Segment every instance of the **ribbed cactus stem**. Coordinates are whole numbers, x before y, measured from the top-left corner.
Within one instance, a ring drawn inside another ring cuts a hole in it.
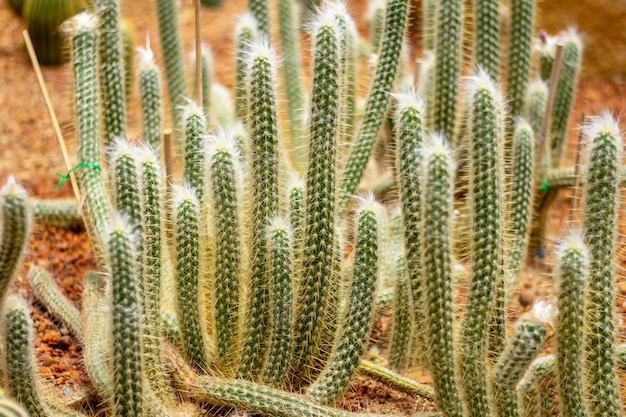
[[[212,84],[214,79],[213,68],[213,56],[212,51],[208,45],[203,44],[201,48],[201,78],[202,100],[203,113],[209,118],[211,107]]]
[[[428,50],[424,52],[424,56],[421,61],[419,77],[416,81],[417,85],[417,94],[424,99],[426,103],[426,113],[423,117],[426,128],[431,129],[434,121],[435,86],[436,79],[435,66],[436,62],[435,55],[433,51]]]
[[[535,137],[535,148],[537,148],[539,144],[543,122],[544,121],[548,92],[548,87],[547,83],[538,77],[534,81],[529,84],[525,99],[525,116],[532,128],[534,139]]]
[[[125,113],[125,95],[124,66],[120,17],[120,0],[94,0],[93,5],[98,17],[98,60],[99,66],[102,113],[104,144],[107,148],[111,146],[116,137],[125,137]]]
[[[242,189],[239,179],[243,174],[239,165],[235,142],[232,136],[219,131],[218,135],[209,137],[208,177],[210,190],[211,217],[210,228],[215,241],[213,274],[214,280],[213,310],[215,315],[215,329],[217,344],[217,358],[224,368],[231,368],[234,363],[238,337],[241,273],[243,239],[242,232]]]
[[[409,369],[411,364],[410,346],[413,329],[411,294],[404,254],[400,254],[397,258],[396,278],[392,304],[393,312],[393,319],[392,336],[389,354],[389,366],[396,371],[402,373]]]
[[[418,350],[424,346],[424,317],[422,309],[423,301],[423,291],[421,253],[421,238],[422,162],[421,150],[423,139],[422,119],[424,115],[424,105],[421,99],[413,93],[399,96],[395,122],[396,136],[396,159],[395,163],[398,185],[399,203],[401,207],[407,270],[411,293],[412,313],[415,329],[414,334]]]
[[[354,133],[356,118],[357,78],[358,73],[357,68],[357,48],[358,34],[355,23],[342,3],[337,2],[335,8],[335,20],[340,33],[340,46],[342,79],[341,86],[342,107],[341,114],[341,134],[340,143],[342,147],[341,151],[348,153]]]
[[[502,174],[503,102],[497,87],[483,71],[477,76],[470,80],[468,101],[469,149],[470,178],[469,182],[470,196],[469,203],[472,209],[470,253],[472,267],[471,280],[461,330],[461,341],[463,348],[460,352],[461,380],[470,416],[490,416],[492,412],[488,399],[486,366],[487,356],[487,342],[497,348],[493,353],[498,354],[503,345],[506,328],[503,311],[497,311],[497,306],[504,307],[504,300],[497,301],[496,297],[500,296],[504,297],[504,280],[502,266],[503,259]]]
[[[60,290],[56,284],[48,271],[41,267],[32,265],[27,276],[28,280],[35,292],[36,297],[45,305],[47,309],[63,323],[74,336],[83,341],[82,321],[79,310],[74,305]]]
[[[267,228],[270,219],[277,214],[278,204],[279,135],[278,112],[278,101],[276,89],[276,56],[274,50],[264,41],[251,46],[247,65],[248,69],[247,84],[248,119],[251,141],[251,166],[252,198],[255,204],[250,210],[251,227],[250,234],[251,242],[249,287],[247,294],[245,320],[246,325],[244,330],[241,357],[241,373],[245,376],[257,375],[263,363],[268,334],[267,277]]]
[[[456,132],[456,118],[458,97],[459,79],[461,72],[461,66],[463,27],[463,2],[459,0],[443,0],[438,2],[437,23],[435,50],[435,99],[431,106],[433,106],[433,118],[432,122],[433,130],[441,133],[450,141],[454,140]]]
[[[239,119],[245,119],[247,116],[247,94],[246,89],[247,57],[250,47],[258,38],[258,29],[256,20],[251,13],[245,13],[240,16],[236,26],[235,35],[236,52],[235,53],[235,116]]]
[[[291,231],[288,224],[284,219],[276,218],[271,223],[268,231],[270,286],[270,334],[267,358],[263,368],[263,380],[267,385],[279,387],[284,386],[289,376],[291,357],[293,353],[294,329],[294,298],[293,284],[291,279],[293,255]]]
[[[137,273],[136,254],[130,227],[119,217],[112,219],[107,247],[108,262],[111,268],[112,298],[112,336],[111,345],[113,372],[113,389],[114,399],[112,403],[115,415],[122,416],[142,416],[146,409],[144,388],[146,383],[144,371],[145,367],[142,356],[142,306],[139,279]]]
[[[287,107],[290,126],[292,160],[298,171],[303,171],[306,164],[305,120],[306,112],[305,96],[302,85],[300,39],[294,7],[294,3],[290,0],[278,0],[278,17],[281,52],[283,59],[282,67],[283,83],[287,100]]]
[[[477,67],[481,68],[494,80],[498,80],[499,76],[500,58],[500,2],[496,0],[473,0],[474,10],[474,63]]]
[[[141,245],[142,254],[139,258],[142,260],[140,282],[142,297],[144,338],[142,342],[146,376],[154,394],[164,402],[173,402],[173,392],[169,387],[169,379],[163,364],[161,352],[164,336],[164,332],[160,315],[162,295],[162,282],[165,239],[165,220],[166,214],[164,197],[165,193],[164,177],[159,158],[151,146],[147,144],[135,150],[134,155],[137,162],[137,171],[140,185],[139,196],[142,222],[141,227],[143,234]]]
[[[423,18],[422,31],[422,37],[424,44],[424,51],[431,51],[435,49],[436,42],[437,20],[437,8],[438,2],[435,0],[424,0],[422,3],[422,14]]]
[[[445,417],[459,417],[463,415],[455,368],[453,330],[454,315],[452,279],[452,246],[453,192],[455,176],[455,167],[452,160],[451,149],[445,145],[445,138],[434,135],[431,146],[424,148],[423,178],[421,254],[424,289],[425,346],[428,346],[428,362],[437,394],[436,400]]]
[[[616,245],[619,198],[619,185],[623,146],[619,127],[610,114],[606,113],[592,119],[584,130],[589,140],[586,177],[582,203],[582,219],[585,232],[584,239],[589,250],[590,262],[589,287],[587,295],[586,367],[587,371],[591,415],[595,417],[604,416],[618,416],[622,414],[619,385],[616,370],[615,356],[616,336],[615,298],[617,293],[616,284]]]
[[[33,325],[28,307],[24,299],[17,295],[12,295],[6,298],[3,309],[3,333],[6,343],[3,357],[5,364],[5,385],[10,395],[26,408],[31,416],[46,416],[49,411],[45,404],[40,390],[37,371],[35,364]]]
[[[8,417],[29,417],[28,412],[20,405],[15,401],[5,396],[4,393],[0,393],[0,415]]]
[[[564,45],[562,66],[559,77],[557,84],[553,107],[549,137],[551,153],[551,161],[553,165],[559,166],[567,134],[567,128],[573,104],[576,86],[581,66],[582,56],[582,41],[579,35],[572,29],[562,35],[562,41]]]
[[[308,388],[306,392],[308,397],[321,404],[330,404],[340,394],[344,391],[357,368],[371,329],[373,313],[375,285],[378,266],[378,227],[377,214],[378,208],[371,197],[367,197],[358,209],[356,217],[357,221],[355,237],[353,274],[344,312],[339,321],[338,334],[327,364],[320,375]]]
[[[50,227],[73,230],[80,230],[84,229],[83,219],[78,213],[76,200],[68,198],[62,198],[58,199],[33,199],[33,217],[38,224]]]
[[[580,235],[572,234],[561,244],[557,264],[556,278],[558,307],[559,313],[556,332],[556,342],[557,384],[563,417],[588,417],[583,383],[584,379],[584,369],[583,365],[584,357],[585,337],[584,333],[585,295],[587,289],[589,272],[589,258],[587,249]]]
[[[538,56],[538,74],[541,80],[547,83],[551,82],[550,78],[552,71],[552,67],[555,59],[556,47],[558,40],[556,36],[549,36],[544,32],[540,32],[540,41],[537,45],[536,49],[536,53]]]
[[[548,333],[548,329],[552,324],[558,312],[552,305],[540,301],[534,305],[532,311],[519,318],[507,343],[492,371],[492,386],[495,412],[498,417],[518,417],[518,405],[515,390],[516,386],[533,360],[544,348]]]
[[[98,257],[101,257],[111,209],[111,205],[104,186],[100,165],[101,158],[99,134],[99,115],[100,103],[98,93],[97,49],[96,18],[92,15],[82,13],[69,20],[65,27],[71,38],[71,48],[73,83],[74,123],[78,145],[78,154],[81,167],[78,174],[85,199],[83,212],[91,242]]]
[[[533,183],[535,179],[535,141],[531,126],[521,118],[515,127],[513,136],[512,171],[509,193],[511,197],[509,209],[509,243],[506,257],[508,261],[506,282],[506,289],[513,289],[518,279],[520,270],[525,258],[528,245],[529,231],[533,205]]]
[[[549,355],[541,356],[532,361],[522,378],[517,385],[518,411],[520,417],[547,417],[552,414],[547,410],[551,410],[553,405],[549,385],[555,374],[556,366],[556,361],[554,353]]]
[[[0,191],[0,279],[0,306],[8,292],[14,277],[18,269],[29,238],[32,222],[32,210],[31,203],[26,191],[20,186],[16,184],[15,180],[11,175]]]
[[[112,183],[114,205],[119,212],[125,215],[136,230],[138,236],[142,236],[141,229],[141,222],[142,216],[139,197],[140,195],[138,174],[137,173],[137,166],[133,149],[125,139],[117,137],[109,154],[110,168],[110,172]]]
[[[369,40],[374,54],[378,54],[380,49],[385,22],[386,2],[383,0],[369,0],[366,19],[368,23],[368,30]]]
[[[265,37],[265,38],[270,39],[271,32],[270,31],[270,21],[269,0],[248,0],[248,8],[255,19],[258,23],[258,28],[259,34]]]
[[[160,150],[163,140],[163,120],[162,97],[160,71],[156,65],[154,55],[148,44],[145,48],[138,48],[138,74],[139,98],[141,117],[141,131],[145,142],[150,144],[156,150]]]
[[[340,207],[344,209],[349,202],[349,198],[355,191],[361,179],[367,163],[370,157],[374,144],[388,107],[389,93],[393,88],[393,84],[397,77],[403,41],[407,25],[409,9],[409,0],[390,0],[387,6],[387,13],[385,17],[385,27],[381,49],[375,73],[372,78],[368,94],[367,102],[362,121],[354,142],[352,149],[342,176],[339,198]]]
[[[174,238],[176,242],[175,269],[177,280],[178,315],[180,323],[185,355],[197,368],[207,369],[207,357],[201,323],[201,311],[199,303],[199,289],[200,255],[199,251],[200,225],[200,207],[194,190],[186,187],[175,187],[173,200],[174,214]]]
[[[197,197],[199,201],[203,201],[203,197],[205,184],[205,156],[204,151],[206,146],[205,142],[206,126],[207,121],[202,108],[197,102],[189,101],[182,111],[183,115],[182,117],[185,129],[184,140],[183,174],[184,182],[194,189]]]
[[[339,35],[332,10],[326,7],[315,19],[313,33],[314,44],[313,53],[313,89],[310,120],[310,136],[309,155],[306,179],[306,215],[303,238],[304,257],[303,262],[303,284],[297,300],[296,359],[298,372],[304,364],[312,365],[310,356],[320,350],[323,342],[324,312],[328,306],[329,286],[335,259],[335,228],[337,220],[335,211],[336,195],[336,157],[339,132],[341,102],[340,91],[341,73],[339,49]]]
[[[536,0],[512,0],[510,5],[511,9],[511,22],[508,51],[507,86],[506,94],[508,101],[509,114],[513,116],[521,116],[522,112],[531,70],[532,40],[534,34],[535,12],[535,6]]]
[[[176,0],[155,0],[158,21],[160,41],[162,46],[163,61],[165,66],[165,72],[171,112],[175,131],[182,126],[182,115],[179,106],[185,104],[184,98],[188,96],[186,82],[181,40],[180,36],[178,16],[178,8]]]

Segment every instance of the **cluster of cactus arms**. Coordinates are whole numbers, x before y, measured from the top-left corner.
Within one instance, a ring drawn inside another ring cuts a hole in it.
[[[535,201],[573,182],[573,168],[560,167],[581,55],[581,42],[573,30],[545,43],[538,55],[531,48],[537,17],[534,0],[510,0],[510,15],[500,15],[501,2],[484,0],[468,3],[461,0],[423,0],[422,70],[410,72],[406,39],[410,0],[372,1],[370,46],[359,34],[345,4],[338,0],[311,7],[307,33],[311,46],[310,90],[305,93],[295,1],[277,0],[282,58],[271,43],[269,0],[251,0],[234,33],[236,85],[232,101],[215,82],[207,55],[202,66],[203,103],[188,99],[175,0],[155,0],[165,64],[164,74],[180,161],[172,177],[166,164],[161,74],[149,45],[140,49],[135,87],[139,94],[140,139],[128,141],[118,0],[97,0],[91,14],[79,14],[63,26],[71,47],[75,128],[77,137],[82,207],[61,201],[34,200],[10,177],[0,191],[0,301],[2,305],[0,416],[84,416],[87,412],[53,397],[38,374],[28,302],[12,291],[33,222],[61,227],[84,227],[97,257],[97,270],[86,273],[80,310],[60,292],[48,270],[33,264],[26,276],[37,298],[80,342],[96,415],[133,416],[177,416],[230,414],[232,408],[266,416],[375,416],[344,411],[333,406],[358,372],[431,402],[436,416],[503,417],[549,415],[553,409],[567,417],[624,416],[617,371],[626,368],[626,348],[618,343],[615,311],[617,226],[622,142],[617,124],[609,114],[591,118],[583,129],[588,139],[580,231],[572,230],[556,253],[555,300],[541,301],[509,326],[509,300],[525,264]],[[382,205],[369,190],[354,198],[376,142],[385,141],[398,200]],[[374,319],[381,309],[393,309],[388,365],[363,360]],[[356,106],[356,51],[378,54],[363,108]],[[474,18],[474,51],[468,63],[462,55],[467,15]],[[426,387],[401,374],[420,364],[430,373],[432,383]],[[467,257],[462,263],[455,241],[459,222],[466,222]],[[280,75],[290,105],[281,112]],[[551,355],[544,354],[549,336],[555,336]],[[556,61],[552,44],[564,45]]]

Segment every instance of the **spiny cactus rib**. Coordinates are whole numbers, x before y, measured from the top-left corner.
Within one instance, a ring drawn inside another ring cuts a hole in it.
[[[368,28],[369,40],[372,47],[372,53],[379,54],[385,23],[386,5],[384,0],[370,0],[369,2],[366,19],[368,23]]]
[[[189,101],[182,111],[183,113],[182,117],[185,130],[184,139],[184,153],[183,174],[184,182],[188,184],[194,190],[199,201],[203,202],[203,195],[205,191],[205,152],[206,142],[205,138],[207,122],[201,106],[195,102]]]
[[[541,132],[544,119],[548,93],[548,87],[545,81],[543,81],[539,78],[536,78],[528,87],[525,98],[525,116],[532,128],[535,141],[535,148],[538,147],[541,136]]]
[[[616,275],[615,251],[619,194],[619,175],[621,170],[622,150],[622,139],[618,125],[610,114],[606,113],[601,116],[595,117],[585,129],[590,142],[585,185],[582,203],[582,219],[585,232],[584,239],[590,253],[590,270],[587,303],[586,361],[591,415],[596,417],[603,416],[618,416],[622,414],[618,379],[615,371],[616,321],[615,317]]]
[[[536,0],[511,0],[511,25],[509,38],[507,78],[507,94],[509,114],[513,116],[521,116],[524,104],[531,68],[532,37],[534,33],[535,11],[535,4]]]
[[[434,51],[436,44],[437,18],[437,10],[438,2],[435,0],[424,0],[422,3],[422,13],[423,19],[422,34],[422,38],[424,42],[424,51]]]
[[[270,326],[271,326],[267,358],[263,368],[263,381],[268,385],[278,387],[284,386],[289,376],[290,363],[294,345],[294,316],[293,312],[294,300],[294,293],[291,278],[293,253],[291,235],[288,224],[283,219],[277,218],[272,221],[268,231],[270,286]]]
[[[143,329],[143,338],[142,342],[145,364],[146,378],[153,392],[161,401],[171,404],[174,399],[173,392],[170,388],[169,378],[163,365],[161,350],[164,337],[164,332],[160,315],[162,295],[162,278],[165,238],[165,218],[166,214],[164,198],[165,188],[162,169],[157,156],[148,144],[141,148],[136,148],[134,155],[137,165],[137,173],[140,185],[139,196],[141,212],[141,229],[144,233],[140,247],[143,252],[139,257],[141,261],[140,285],[142,297]]]
[[[564,146],[567,133],[567,127],[573,103],[576,85],[578,80],[582,58],[582,42],[578,34],[572,29],[565,35],[562,66],[557,85],[552,114],[550,131],[549,135],[552,165],[559,165]]]
[[[58,318],[78,339],[83,340],[82,322],[79,310],[74,305],[60,290],[56,284],[48,271],[41,267],[33,265],[30,269],[27,276],[29,282],[34,290],[36,296],[54,316]]]
[[[477,67],[481,68],[494,80],[498,80],[499,76],[500,56],[500,2],[496,0],[474,0],[474,44],[475,52],[474,62]]]
[[[66,199],[53,199],[33,200],[33,217],[37,224],[64,229],[79,230],[84,228],[83,218],[78,213],[76,200],[64,198]]]
[[[547,336],[547,329],[554,320],[557,312],[554,306],[541,301],[534,305],[533,310],[520,318],[517,322],[509,339],[500,357],[492,370],[492,382],[494,402],[494,407],[497,417],[517,417],[518,413],[515,387],[532,361],[544,348]]]
[[[105,148],[109,148],[112,144],[116,137],[125,137],[125,109],[126,105],[125,96],[124,67],[120,18],[120,5],[119,0],[94,0],[93,5],[98,17],[98,44],[100,95],[103,112],[102,116]]]
[[[278,131],[278,102],[276,88],[276,57],[272,48],[264,41],[251,46],[247,66],[249,72],[247,78],[248,123],[251,139],[251,166],[252,198],[255,204],[250,213],[251,223],[251,259],[248,297],[246,301],[245,325],[240,370],[243,376],[257,375],[263,363],[268,334],[267,281],[267,228],[270,218],[276,215],[278,207],[278,170],[279,166]]]
[[[232,368],[235,358],[237,341],[239,336],[238,331],[240,296],[240,282],[243,246],[241,209],[242,191],[238,181],[243,174],[238,164],[238,157],[233,137],[220,132],[217,136],[210,136],[209,164],[208,168],[212,217],[210,226],[215,237],[214,262],[213,272],[214,276],[214,299],[215,331],[217,342],[217,358],[225,370]]]
[[[301,76],[301,63],[299,29],[297,27],[294,4],[291,0],[278,0],[278,11],[280,43],[283,59],[282,67],[283,81],[287,100],[290,128],[292,160],[294,165],[299,171],[303,171],[306,164],[305,122],[306,108]]]
[[[589,270],[589,261],[587,249],[580,235],[572,234],[562,243],[559,254],[556,274],[557,293],[559,316],[557,321],[556,338],[557,347],[556,351],[557,379],[561,409],[564,416],[573,417],[584,417],[588,416],[583,384],[584,378],[584,370],[583,366],[585,341],[584,328],[585,302],[585,293],[587,289]]]
[[[136,161],[131,147],[125,139],[117,138],[116,139],[109,155],[111,177],[114,203],[117,210],[125,215],[131,223],[133,227],[139,228],[135,232],[141,237],[141,215],[139,182],[137,176]]]
[[[245,119],[247,116],[246,84],[247,62],[246,58],[249,52],[251,44],[258,40],[258,32],[257,23],[254,17],[249,13],[245,13],[239,17],[235,32],[235,41],[236,45],[235,60],[235,116],[239,119]]]
[[[345,7],[341,7],[343,3],[336,3],[335,8],[335,19],[340,35],[340,46],[342,79],[341,84],[341,96],[342,100],[341,107],[341,133],[339,153],[338,158],[340,158],[339,170],[343,169],[343,161],[342,156],[347,156],[353,138],[356,119],[357,77],[357,46],[358,34],[354,20],[348,13]]]
[[[330,280],[335,260],[335,228],[337,220],[335,211],[336,197],[336,157],[339,132],[341,98],[339,89],[341,78],[338,31],[331,10],[326,8],[315,18],[313,60],[313,89],[310,120],[310,138],[309,157],[306,178],[306,214],[304,235],[303,282],[297,301],[296,336],[296,370],[302,373],[301,367],[306,364],[312,367],[311,357],[328,350],[323,349],[324,310],[328,307]]]
[[[141,131],[145,142],[150,144],[154,150],[160,150],[163,140],[163,120],[162,97],[160,71],[156,65],[153,53],[148,44],[145,48],[138,48],[139,64],[138,74],[139,96],[141,119]]]
[[[524,261],[528,245],[528,237],[533,205],[533,183],[535,179],[535,173],[534,169],[535,157],[534,151],[535,141],[531,127],[527,122],[519,120],[513,134],[513,162],[511,182],[509,192],[511,196],[509,220],[510,242],[507,248],[508,254],[504,257],[508,260],[506,281],[505,285],[507,289],[514,288],[519,276],[519,272]]]
[[[67,31],[71,36],[71,50],[73,79],[75,127],[78,144],[78,153],[81,166],[79,173],[81,187],[85,197],[84,204],[86,208],[83,212],[89,236],[97,256],[101,262],[102,253],[111,205],[106,193],[99,164],[101,160],[99,133],[99,113],[100,105],[98,91],[97,51],[96,18],[92,15],[82,13],[69,20],[65,27]]]
[[[399,103],[397,109],[395,125],[396,133],[396,159],[395,163],[398,185],[399,202],[402,212],[406,258],[406,264],[411,292],[411,302],[413,307],[414,337],[417,343],[416,350],[424,346],[423,313],[421,306],[423,305],[423,292],[421,254],[421,191],[422,161],[421,150],[423,138],[422,120],[424,109],[423,102],[413,93],[405,95],[398,96]]]
[[[200,207],[194,191],[190,188],[176,187],[173,204],[175,209],[174,220],[174,238],[177,243],[176,248],[176,254],[175,269],[177,278],[178,312],[183,340],[185,354],[193,365],[201,369],[207,369],[207,357],[200,319],[199,292],[199,286],[198,277],[200,269],[199,239],[200,235]]]
[[[11,396],[26,408],[32,416],[42,416],[47,415],[47,409],[38,386],[37,373],[34,361],[34,354],[32,322],[28,308],[25,302],[20,296],[12,295],[6,299],[3,310],[3,331],[6,343],[6,351],[4,357],[6,368],[6,386]]]
[[[375,73],[371,82],[366,106],[361,124],[341,179],[339,201],[342,211],[347,206],[349,198],[355,191],[360,181],[372,151],[375,140],[385,115],[389,100],[388,93],[392,88],[397,75],[403,41],[408,20],[409,0],[390,0],[387,6],[387,13],[385,19],[385,29],[379,58]]]
[[[470,416],[491,416],[491,409],[487,393],[487,376],[485,366],[487,358],[487,340],[493,337],[492,325],[497,325],[498,345],[501,350],[506,329],[503,316],[497,316],[495,294],[500,293],[504,299],[504,281],[502,267],[503,252],[502,201],[502,176],[501,172],[503,125],[503,104],[497,88],[484,72],[471,80],[468,104],[469,112],[470,205],[472,209],[471,236],[471,252],[472,274],[461,330],[461,339],[464,349],[460,351],[461,381],[467,403]]]
[[[257,22],[259,34],[269,39],[271,34],[270,29],[270,21],[269,0],[248,0],[248,9],[254,17]]]
[[[458,379],[455,370],[455,360],[453,334],[454,311],[452,285],[452,244],[453,194],[455,171],[450,149],[446,147],[444,137],[433,137],[431,146],[424,149],[424,162],[422,204],[422,235],[421,246],[422,272],[424,283],[425,346],[428,346],[428,361],[437,395],[437,402],[445,417],[462,417],[462,410],[460,396],[457,386]]]
[[[0,247],[0,305],[1,305],[7,293],[19,266],[28,241],[32,224],[32,209],[30,200],[25,190],[15,182],[15,180],[11,175],[5,185],[0,190]]]
[[[115,415],[122,416],[132,416],[141,415],[145,412],[144,395],[145,378],[141,344],[142,340],[142,313],[140,284],[137,273],[136,255],[130,228],[119,218],[112,221],[107,248],[108,261],[111,268],[112,298],[112,331],[113,335],[111,343],[113,370],[113,392],[115,396],[112,402]]]
[[[156,8],[158,20],[160,42],[162,46],[163,61],[165,65],[166,82],[169,96],[170,106],[175,131],[182,126],[182,114],[178,106],[185,104],[184,97],[188,97],[185,74],[178,20],[178,9],[176,0],[156,0]]]
[[[353,275],[345,310],[340,320],[337,338],[327,364],[321,374],[308,388],[306,392],[307,396],[321,404],[330,404],[346,387],[357,368],[370,332],[372,318],[375,287],[378,265],[378,228],[375,203],[369,197],[358,210],[356,231]]]
[[[413,307],[411,301],[411,296],[410,285],[406,268],[404,253],[397,257],[396,279],[393,300],[392,304],[393,308],[393,319],[392,336],[389,354],[389,364],[392,370],[402,373],[409,369],[411,364],[410,346],[412,333],[414,325],[412,319],[412,315]]]
[[[433,106],[433,118],[432,122],[433,130],[442,134],[451,142],[456,136],[456,118],[458,97],[458,84],[461,71],[461,52],[463,28],[463,2],[459,0],[443,0],[438,2],[436,41],[435,50],[435,99],[431,106]]]

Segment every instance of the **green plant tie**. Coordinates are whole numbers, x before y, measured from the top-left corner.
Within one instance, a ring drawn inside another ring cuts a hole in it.
[[[79,168],[83,167],[87,167],[92,168],[98,171],[102,171],[100,165],[90,162],[81,162],[69,170],[66,174],[57,173],[56,175],[61,178],[59,182],[56,187],[56,190],[59,190],[63,184],[70,176],[72,172]]]
[[[547,181],[546,177],[541,176],[541,183],[539,187],[539,190],[542,191],[550,191],[550,187]]]

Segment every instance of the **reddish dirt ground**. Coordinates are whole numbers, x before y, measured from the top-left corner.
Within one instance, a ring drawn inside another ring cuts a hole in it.
[[[58,173],[65,173],[66,169],[33,72],[21,40],[22,22],[0,1],[0,109],[0,182],[4,182],[9,174],[13,174],[32,196],[39,198],[72,197],[69,182],[57,191]],[[569,132],[568,160],[573,161],[578,122],[582,113],[589,115],[605,108],[619,115],[626,106],[626,31],[612,30],[606,26],[622,27],[626,22],[626,1],[609,1],[591,2],[546,0],[541,3],[543,10],[540,26],[553,33],[574,23],[587,34],[584,67]],[[84,233],[36,226],[15,286],[34,306],[33,316],[37,333],[36,342],[42,375],[59,387],[65,387],[65,394],[78,392],[88,385],[80,360],[80,348],[71,337],[35,300],[24,278],[29,265],[35,262],[47,268],[55,277],[63,291],[79,306],[84,272],[96,267]],[[236,15],[246,9],[245,0],[225,0],[221,9],[203,11],[203,40],[213,48],[216,78],[228,87],[233,86],[233,28]],[[358,377],[351,390],[337,404],[353,411],[403,412],[428,409],[431,404],[419,404],[410,397],[366,378]],[[72,126],[69,66],[43,68],[45,79],[69,149],[73,155],[76,146]],[[133,26],[138,46],[148,34],[154,50],[160,50],[152,2],[122,1],[122,13]],[[520,288],[525,301],[547,296],[552,290],[548,259],[548,265],[526,270]],[[561,223],[570,206],[569,193],[565,191],[555,203],[550,216],[549,232],[556,240],[565,229]],[[189,0],[184,0],[180,19],[185,50],[192,51],[193,10]],[[626,282],[623,268],[620,268],[619,309],[626,315]],[[359,18],[362,34],[364,30],[362,15],[365,7],[358,0],[347,1],[351,12]],[[139,131],[137,112],[130,109],[129,132],[134,135]],[[428,381],[428,376],[415,369],[411,375],[420,380]],[[521,308],[516,295],[513,304],[513,315],[518,315]],[[385,320],[377,321],[377,330],[384,334]],[[131,104],[136,109],[136,97]]]

